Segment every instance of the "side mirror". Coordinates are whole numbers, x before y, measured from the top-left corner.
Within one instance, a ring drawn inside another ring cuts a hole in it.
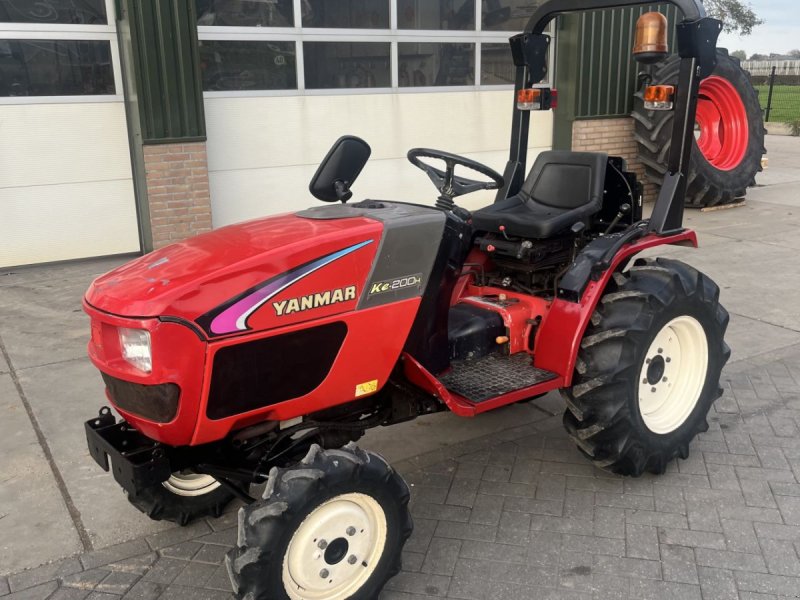
[[[344,136],[336,142],[321,163],[310,184],[309,189],[312,195],[320,200],[327,202],[333,202],[340,201],[344,203],[352,197],[351,187],[365,166],[371,154],[371,147],[363,140],[354,136]]]

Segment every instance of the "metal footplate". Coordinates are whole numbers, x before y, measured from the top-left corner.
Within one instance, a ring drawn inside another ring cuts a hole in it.
[[[124,421],[118,423],[108,407],[103,407],[97,417],[86,422],[85,427],[89,451],[94,460],[106,471],[111,469],[116,480],[128,493],[135,493],[144,488],[166,481],[171,473],[170,462],[166,456],[162,445],[142,435]]]
[[[523,352],[510,356],[492,354],[476,360],[453,362],[451,371],[439,378],[447,389],[460,395],[474,403],[480,403],[505,394],[533,386],[557,378],[557,374],[533,367],[530,355]]]

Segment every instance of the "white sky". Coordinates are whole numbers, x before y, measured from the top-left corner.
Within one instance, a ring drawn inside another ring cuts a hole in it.
[[[750,0],[753,9],[765,23],[755,29],[752,35],[744,38],[723,33],[718,46],[727,48],[731,51],[744,50],[749,56],[755,53],[766,54],[774,53],[785,54],[791,50],[800,48],[800,2],[796,0]]]

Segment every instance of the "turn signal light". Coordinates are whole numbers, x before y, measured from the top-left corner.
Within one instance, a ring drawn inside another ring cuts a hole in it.
[[[644,96],[644,104],[646,109],[651,110],[658,110],[665,111],[672,110],[674,106],[675,87],[670,85],[657,85],[655,86],[649,86],[645,89]]]
[[[517,109],[523,111],[534,111],[555,109],[557,106],[557,91],[549,88],[526,88],[518,91],[517,96]]]

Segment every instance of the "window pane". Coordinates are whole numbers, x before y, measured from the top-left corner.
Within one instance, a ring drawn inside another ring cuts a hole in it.
[[[443,30],[475,30],[475,0],[398,0],[398,29]]]
[[[337,42],[305,42],[303,46],[304,52],[305,78],[306,89],[365,88],[385,88],[391,86],[390,67],[390,44],[370,42],[357,43]]]
[[[7,23],[11,22],[24,23],[107,24],[105,0],[0,0],[0,22]]]
[[[483,0],[482,15],[482,26],[483,30],[506,31],[523,31],[533,13],[537,3],[526,0]]]
[[[294,27],[293,0],[195,0],[196,4],[199,26],[238,26],[261,27]]]
[[[492,44],[483,43],[481,47],[481,61],[482,65],[481,82],[482,85],[497,85],[514,84],[515,72],[510,46],[508,43]]]
[[[239,41],[200,41],[200,58],[204,91],[278,90],[297,89],[296,60],[295,42]]]
[[[474,85],[475,59],[475,44],[437,43],[399,43],[399,87],[450,86],[461,86]]]
[[[7,40],[0,40],[0,96],[59,96],[82,95],[114,95],[115,91],[110,42],[106,41]]]
[[[390,29],[390,0],[302,0],[302,23],[304,27],[319,28],[343,28]]]

